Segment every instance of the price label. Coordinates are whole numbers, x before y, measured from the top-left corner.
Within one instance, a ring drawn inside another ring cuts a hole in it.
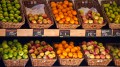
[[[69,37],[70,35],[70,30],[60,30],[59,32],[59,36],[62,37]]]
[[[44,29],[33,29],[33,36],[43,36],[44,34]]]
[[[105,37],[108,36],[112,36],[112,30],[102,30],[101,32],[101,36]]]
[[[86,37],[96,37],[96,30],[86,30]]]
[[[113,36],[120,36],[120,30],[113,30]]]
[[[6,29],[6,36],[17,36],[17,30],[15,29]]]

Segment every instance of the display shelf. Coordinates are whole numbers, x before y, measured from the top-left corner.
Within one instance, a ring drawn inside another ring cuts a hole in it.
[[[44,37],[119,37],[120,35],[120,30],[116,30],[106,29],[100,29],[94,30],[96,29],[91,30],[87,29],[0,29],[0,36],[4,36],[2,37],[6,36],[10,36],[25,37],[41,37],[39,36]]]

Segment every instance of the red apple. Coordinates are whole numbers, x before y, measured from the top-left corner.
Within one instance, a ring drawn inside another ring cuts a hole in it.
[[[111,57],[108,53],[106,56],[107,59],[110,59]]]
[[[96,60],[97,59],[100,59],[100,56],[99,55],[95,55]]]
[[[37,47],[33,46],[30,48],[35,50],[36,48]]]
[[[105,55],[101,54],[100,57],[101,59],[105,59]]]
[[[98,22],[98,20],[94,19],[93,21],[96,25]]]
[[[36,20],[32,20],[31,23],[36,24],[37,23]]]
[[[43,23],[42,20],[39,19],[37,22],[38,24],[42,24]]]
[[[43,19],[44,18],[47,18],[47,14],[42,14]]]
[[[33,48],[32,50],[31,48],[29,51],[30,54],[34,52]]]
[[[34,45],[38,48],[39,46],[40,48],[40,44],[39,44]]]

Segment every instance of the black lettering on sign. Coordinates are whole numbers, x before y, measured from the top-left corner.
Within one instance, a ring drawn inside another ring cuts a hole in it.
[[[108,30],[101,30],[101,36],[105,37],[110,36],[112,36],[112,30],[110,29],[106,29]]]
[[[33,36],[40,37],[38,36],[43,36],[44,34],[44,29],[33,29]]]
[[[113,30],[113,36],[116,36],[120,37],[120,30]]]
[[[6,36],[17,36],[17,29],[6,29]]]
[[[59,36],[62,37],[69,37],[70,35],[70,30],[60,30],[59,32]]]
[[[96,30],[86,30],[86,34],[85,32],[86,35],[84,36],[89,37],[96,37]]]

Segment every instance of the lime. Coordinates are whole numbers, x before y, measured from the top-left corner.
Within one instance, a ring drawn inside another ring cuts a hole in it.
[[[8,10],[12,10],[12,7],[10,6],[9,5]]]
[[[2,7],[5,8],[6,6],[6,4],[2,4]]]
[[[0,16],[0,21],[5,17],[1,16]]]
[[[7,22],[7,20],[6,19],[2,19],[2,22]]]
[[[14,23],[18,23],[18,22],[15,18],[13,21]]]
[[[15,17],[10,17],[10,20],[13,20],[14,18]]]
[[[3,11],[6,12],[7,12],[7,8],[3,8]]]
[[[12,6],[11,4],[7,4],[7,7]]]
[[[14,15],[13,14],[9,14],[9,17],[14,17]]]
[[[19,15],[20,13],[20,11],[18,9],[15,13]]]
[[[1,2],[1,4],[6,4],[6,2],[7,1],[3,0]]]
[[[20,16],[18,16],[17,19],[20,23],[22,21],[22,17]]]
[[[5,18],[8,22],[9,18],[9,17],[5,17]]]
[[[17,11],[17,8],[13,8],[14,11]]]
[[[4,17],[8,17],[8,12],[4,12]]]
[[[15,4],[15,7],[18,9],[20,9],[20,4]]]
[[[14,14],[14,16],[16,19],[19,15],[18,14]]]
[[[19,3],[19,0],[14,0],[14,3],[17,4]]]

